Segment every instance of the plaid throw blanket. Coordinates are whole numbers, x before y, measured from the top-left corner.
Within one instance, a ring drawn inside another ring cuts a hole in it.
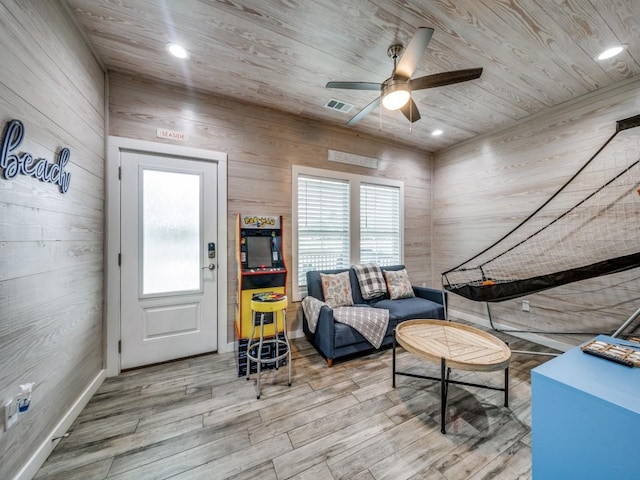
[[[387,293],[386,283],[381,268],[375,264],[360,264],[352,266],[358,280],[363,299],[370,300],[381,296]]]
[[[385,309],[372,308],[368,307],[338,307],[333,309],[334,320],[350,326],[360,333],[364,338],[376,348],[379,348],[383,340],[388,327],[389,317],[389,311]],[[310,329],[312,333],[315,333],[321,308],[325,303],[311,296],[307,296],[302,301],[302,307]]]
[[[311,296],[306,296],[301,302],[304,314],[307,320],[308,325],[311,332],[315,333],[320,313],[321,308],[326,305],[326,303]]]

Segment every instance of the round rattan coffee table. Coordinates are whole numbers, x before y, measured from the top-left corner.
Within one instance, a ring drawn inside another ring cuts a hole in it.
[[[441,381],[441,432],[446,434],[445,423],[446,403],[449,383],[504,391],[504,406],[508,408],[508,375],[511,352],[507,344],[491,334],[473,327],[449,321],[425,319],[404,321],[397,326],[394,333],[393,355],[392,364],[394,389],[396,375],[400,375]],[[441,376],[438,378],[396,371],[396,342],[415,356],[433,363],[441,363]],[[484,372],[504,370],[504,388],[452,380],[448,377],[452,368],[463,370]]]

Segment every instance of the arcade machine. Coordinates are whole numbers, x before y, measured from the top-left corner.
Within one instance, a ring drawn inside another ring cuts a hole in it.
[[[237,339],[238,376],[246,375],[247,362],[246,351],[253,324],[251,301],[254,295],[285,294],[287,271],[284,260],[283,249],[283,216],[239,214],[237,220],[236,258],[238,282],[238,294],[236,306],[235,328]],[[273,322],[277,321],[278,331],[282,333],[284,320],[281,312],[266,313],[264,332],[266,336],[274,336],[275,332]],[[257,365],[252,362],[251,369],[252,373],[256,371]],[[265,364],[262,368],[273,368],[276,364]],[[285,365],[286,359],[282,359],[277,366]]]

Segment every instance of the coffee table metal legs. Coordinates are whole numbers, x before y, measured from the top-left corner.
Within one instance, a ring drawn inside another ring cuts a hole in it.
[[[441,392],[440,394],[441,398],[441,433],[446,434],[445,426],[446,404],[447,400],[448,388],[448,383],[446,378],[446,362],[444,358],[441,358],[441,376],[440,374]]]
[[[394,328],[393,335],[393,343],[392,364],[392,387],[395,388],[396,386],[395,382],[396,368],[396,333]]]
[[[506,367],[504,373],[504,406],[506,407],[510,406],[508,404],[509,382],[509,367]]]
[[[395,334],[394,330],[393,348],[392,351],[392,387],[396,389],[396,375],[399,375],[430,380],[440,381],[441,411],[441,433],[446,434],[446,409],[449,384],[463,385],[500,391],[504,391],[504,406],[508,408],[508,400],[509,368],[504,368],[504,387],[502,388],[468,382],[458,381],[450,379],[451,368],[447,368],[445,357],[441,358],[440,367],[440,376],[439,378],[415,374],[407,372],[400,372],[396,370],[396,353],[397,347]]]
[[[446,434],[445,421],[447,400],[448,396],[448,387],[449,383],[461,383],[459,382],[451,381],[450,378],[451,368],[446,368],[446,361],[443,356],[441,359],[441,374],[440,378],[441,388],[441,433]]]

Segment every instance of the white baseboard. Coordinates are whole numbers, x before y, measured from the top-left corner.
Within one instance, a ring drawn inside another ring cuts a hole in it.
[[[564,352],[567,351],[575,346],[570,344],[552,339],[539,334],[523,332],[508,332],[514,328],[514,327],[494,322],[493,325],[498,329],[505,330],[510,335],[520,338],[551,348]],[[487,328],[491,328],[491,324],[487,319],[464,312],[458,311],[450,308],[448,313],[450,317],[456,318],[480,325]]]
[[[289,333],[289,338],[292,339],[300,338],[304,337],[304,333],[303,330],[299,329],[301,330],[297,330],[290,332]]]
[[[52,439],[64,435],[106,378],[106,370],[102,369],[97,375],[58,423],[45,438],[45,439],[19,472],[15,475],[14,480],[31,480],[36,474],[38,470],[44,463],[57,444]]]

